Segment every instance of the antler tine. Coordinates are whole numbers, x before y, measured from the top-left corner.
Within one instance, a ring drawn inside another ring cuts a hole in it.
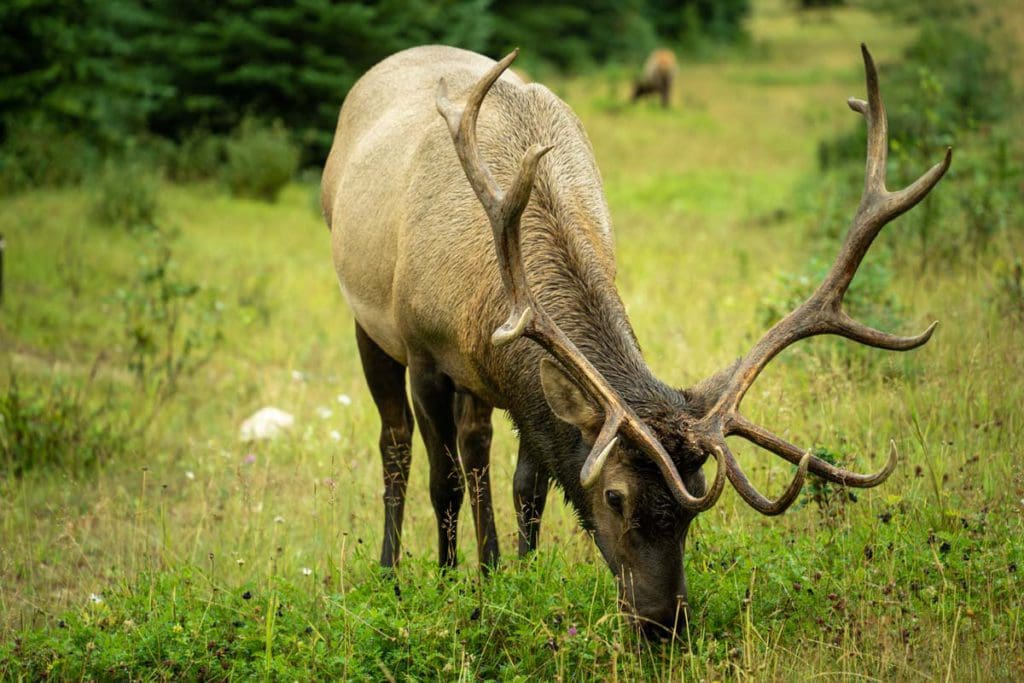
[[[861,474],[838,467],[822,459],[811,455],[808,462],[808,468],[811,473],[832,483],[857,488],[871,488],[884,482],[894,470],[899,458],[894,441],[892,441],[888,460],[881,470],[872,474]],[[779,455],[793,464],[797,464],[809,453],[742,417],[738,414],[735,419],[732,433],[745,439],[756,445]]]
[[[864,191],[853,222],[841,249],[823,281],[810,298],[774,325],[732,369],[724,372],[725,381],[698,385],[706,402],[714,405],[694,427],[695,437],[707,448],[718,448],[725,436],[736,434],[800,466],[787,492],[777,501],[770,501],[754,491],[727,448],[722,449],[730,480],[747,502],[764,514],[776,514],[785,509],[784,503],[790,495],[795,496],[806,470],[833,482],[856,487],[872,487],[884,481],[894,469],[897,457],[894,444],[887,465],[876,474],[862,475],[839,468],[809,454],[741,416],[739,406],[745,394],[767,364],[784,349],[801,339],[822,334],[836,334],[860,343],[889,350],[909,350],[922,345],[930,339],[937,323],[933,322],[925,331],[915,336],[903,337],[876,330],[850,317],[842,308],[843,298],[872,242],[886,224],[921,201],[941,179],[951,163],[951,149],[947,149],[944,159],[908,187],[893,193],[886,189],[887,119],[880,91],[876,67],[868,49],[862,44],[868,95],[867,101],[850,98],[849,107],[865,116],[868,132]]]
[[[877,235],[886,224],[919,203],[939,181],[951,164],[952,150],[948,147],[943,159],[907,188],[891,193],[886,187],[886,171],[888,140],[887,133],[887,117],[880,91],[876,66],[866,46],[862,43],[861,47],[865,67],[868,102],[852,98],[847,102],[851,108],[865,116],[868,132],[864,191],[853,223],[837,259],[816,294],[838,312],[839,306],[861,262]]]
[[[507,343],[520,335],[532,316],[532,298],[522,269],[515,266],[521,259],[518,231],[520,217],[529,201],[539,160],[554,147],[535,144],[528,149],[508,193],[503,192],[480,155],[477,141],[476,128],[479,111],[486,94],[519,53],[517,48],[491,68],[470,91],[465,105],[460,106],[448,101],[447,84],[443,78],[439,81],[436,102],[437,108],[447,122],[457,154],[472,188],[483,206],[491,224],[503,285],[513,304],[508,320],[494,332],[492,340],[497,345]]]
[[[581,482],[586,486],[592,486],[616,442],[620,431],[653,458],[679,504],[694,513],[709,508],[716,502],[724,485],[725,469],[720,462],[715,481],[702,497],[693,496],[686,488],[673,462],[656,438],[536,301],[528,285],[520,240],[520,218],[529,200],[540,159],[551,150],[551,146],[533,145],[525,154],[516,177],[507,193],[502,191],[480,155],[476,134],[476,122],[484,97],[519,52],[515,50],[490,69],[471,90],[464,105],[458,106],[448,100],[446,82],[440,80],[436,101],[438,109],[446,120],[459,158],[470,184],[484,207],[492,227],[496,252],[504,288],[513,305],[508,319],[492,334],[492,344],[503,345],[523,336],[533,340],[554,356],[572,379],[604,408],[605,422],[581,470]]]
[[[802,488],[810,462],[813,457],[810,452],[805,452],[798,461],[798,469],[790,483],[780,497],[774,500],[768,499],[757,491],[749,481],[730,450],[724,441],[715,446],[719,461],[725,468],[729,479],[740,496],[753,508],[764,515],[773,516],[780,514],[790,507],[797,497]]]

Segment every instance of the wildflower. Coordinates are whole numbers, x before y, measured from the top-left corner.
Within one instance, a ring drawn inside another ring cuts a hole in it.
[[[329,419],[333,414],[332,410],[325,406],[321,406],[316,409],[317,415],[322,419]]]
[[[300,382],[304,380],[304,375],[301,371],[297,370],[293,370],[291,373],[292,381]]]
[[[195,480],[195,476],[194,472],[190,470],[191,471],[186,471],[185,474],[186,478],[190,480]]]
[[[94,604],[99,604],[103,602],[102,596],[94,593],[90,593],[89,600]]]
[[[328,434],[332,440],[337,442],[341,440],[341,435],[339,431],[335,430],[330,430],[332,431]]]
[[[578,631],[575,625],[573,625],[569,627],[567,632],[570,637],[573,637],[577,635]]]
[[[245,560],[241,558],[237,558],[236,561],[237,565],[240,567],[244,565],[245,564]]]
[[[337,396],[337,402],[345,406],[348,406],[352,404],[352,399],[346,394],[341,394]]]
[[[243,462],[248,465],[254,464],[256,461],[256,454],[250,453],[244,457]]]
[[[276,515],[273,520],[275,524],[280,524],[284,523],[285,520],[283,516],[280,515]]]
[[[313,574],[312,569],[307,567],[302,567],[301,571],[304,576],[309,576]]]
[[[172,628],[173,633],[182,633],[184,629],[181,625],[176,623]]]

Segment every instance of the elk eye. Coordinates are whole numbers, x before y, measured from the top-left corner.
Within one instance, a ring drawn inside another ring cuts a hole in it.
[[[624,499],[622,493],[616,490],[610,489],[605,492],[605,496],[608,506],[614,510],[617,514],[622,515],[623,511],[623,501]]]

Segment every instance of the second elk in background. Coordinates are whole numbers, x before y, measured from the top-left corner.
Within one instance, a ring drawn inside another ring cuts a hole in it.
[[[670,106],[670,98],[672,86],[678,71],[677,59],[672,51],[662,48],[652,52],[646,60],[641,76],[635,81],[632,98],[633,102],[646,95],[659,94],[663,106],[667,108]]]

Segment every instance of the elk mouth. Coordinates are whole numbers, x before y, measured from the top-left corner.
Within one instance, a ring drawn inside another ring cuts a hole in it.
[[[641,585],[628,586],[621,576],[616,576],[619,590],[618,600],[620,608],[628,617],[632,623],[647,640],[660,641],[672,639],[685,630],[690,618],[690,612],[685,574],[681,573],[673,586],[662,586],[660,590],[651,590]]]
[[[628,616],[633,625],[646,640],[654,642],[664,642],[675,638],[686,629],[689,619],[689,606],[684,592],[671,601],[649,607],[632,605],[620,595],[620,607]]]

